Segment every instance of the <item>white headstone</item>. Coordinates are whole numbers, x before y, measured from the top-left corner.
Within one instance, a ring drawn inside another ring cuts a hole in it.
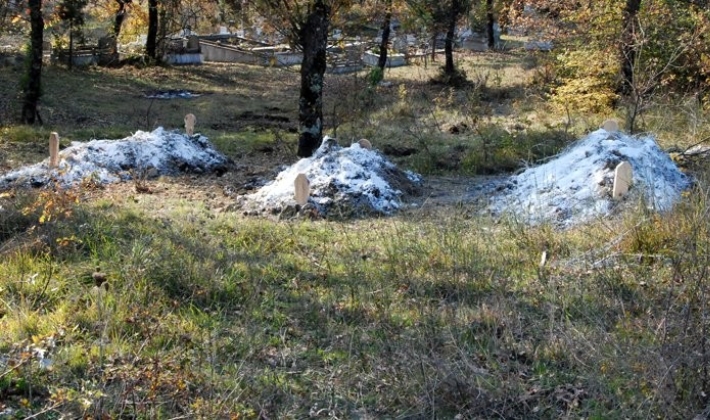
[[[185,129],[188,136],[192,136],[194,133],[194,129],[196,121],[196,116],[195,118],[194,114],[191,113],[186,115],[184,120],[185,122]]]
[[[301,173],[296,176],[294,183],[295,193],[295,200],[299,205],[304,206],[308,201],[310,194],[310,185],[308,180],[305,174]]]
[[[629,163],[624,161],[617,165],[614,178],[613,191],[612,195],[613,199],[619,199],[626,195],[632,182],[632,167]]]
[[[620,131],[619,130],[619,126],[617,121],[612,119],[609,119],[604,122],[602,126],[603,129],[611,133]]]
[[[362,138],[364,139],[359,140],[358,143],[363,149],[368,149],[368,150],[372,149],[372,145],[370,141],[366,139]]]
[[[59,163],[59,135],[55,132],[50,133],[49,146],[49,152],[50,156],[49,165],[50,168],[56,168]]]

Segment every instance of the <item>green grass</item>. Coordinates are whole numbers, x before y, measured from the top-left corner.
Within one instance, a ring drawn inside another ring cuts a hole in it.
[[[546,227],[531,228],[507,222],[497,225],[452,214],[445,219],[395,218],[347,222],[276,222],[240,218],[228,213],[215,218],[205,209],[170,204],[171,211],[158,220],[145,205],[108,206],[102,202],[80,204],[68,220],[37,227],[30,250],[6,248],[2,268],[2,347],[9,361],[3,390],[11,407],[29,403],[24,414],[52,405],[54,412],[84,416],[118,412],[142,418],[187,414],[196,417],[237,415],[300,418],[319,410],[333,416],[438,417],[556,417],[562,415],[614,417],[643,412],[671,415],[691,412],[703,402],[690,392],[702,386],[704,306],[709,223],[697,212],[707,204],[689,202],[664,218],[632,215],[630,219],[562,232]],[[662,237],[665,249],[640,251],[628,226]],[[91,274],[97,266],[108,276],[107,288],[94,286]],[[26,349],[45,349],[52,368],[41,368],[38,357]],[[552,262],[541,270],[537,262],[546,248]],[[638,255],[665,255],[645,263]],[[676,403],[669,405],[664,399],[669,392]],[[72,240],[56,241],[72,232]]]
[[[290,70],[249,66],[212,66],[171,69],[167,67],[110,69],[96,68],[71,71],[55,66],[46,66],[43,72],[43,93],[40,114],[45,124],[40,128],[24,127],[13,124],[19,117],[20,103],[17,92],[17,81],[21,77],[20,69],[5,68],[0,74],[0,95],[8,100],[6,106],[0,106],[0,152],[7,150],[12,167],[36,161],[46,153],[44,147],[51,131],[58,131],[63,146],[73,141],[85,141],[95,138],[123,138],[138,130],[152,130],[160,126],[169,129],[182,129],[186,113],[194,113],[197,118],[196,130],[226,145],[233,140],[247,139],[247,146],[251,146],[251,139],[282,132],[279,137],[293,139],[288,129],[295,126],[295,111],[284,103],[294,103],[297,99],[297,74]],[[186,89],[202,95],[192,99],[164,100],[144,98],[145,94],[160,89]],[[225,147],[225,152],[243,153],[245,149],[242,145],[235,147]],[[22,150],[33,146],[31,151]]]
[[[706,174],[700,172],[697,185],[672,212],[654,215],[635,202],[624,215],[565,230],[481,216],[473,208],[453,206],[434,211],[411,210],[400,216],[342,221],[272,221],[212,210],[208,204],[160,193],[138,197],[87,191],[20,191],[0,194],[0,410],[6,418],[309,418],[692,418],[706,409],[708,307],[710,251],[709,191]],[[436,68],[392,69],[384,75],[394,86],[361,91],[364,74],[330,79],[330,96],[341,100],[325,121],[343,143],[367,136],[378,147],[413,147],[417,153],[396,158],[401,165],[428,173],[471,174],[507,171],[554,154],[579,133],[597,126],[607,115],[576,116],[556,113],[525,80],[535,70],[524,56],[490,54],[466,63],[469,77],[481,82],[462,92],[427,84]],[[291,72],[242,66],[207,67],[68,71],[48,67],[46,102],[54,111],[44,128],[3,125],[0,151],[16,166],[42,156],[49,131],[59,131],[65,141],[97,137],[118,138],[159,119],[179,128],[184,112],[198,109],[198,122],[218,147],[239,163],[255,161],[275,167],[293,158],[295,135],[291,133],[297,84]],[[691,144],[704,138],[704,110],[692,107],[694,113],[647,114],[646,126],[659,129],[664,143]],[[137,97],[146,89],[184,86],[207,94],[192,101],[153,102]],[[76,87],[89,82],[97,88],[86,93]],[[266,79],[282,89],[267,90]],[[539,266],[543,251],[549,262]]]

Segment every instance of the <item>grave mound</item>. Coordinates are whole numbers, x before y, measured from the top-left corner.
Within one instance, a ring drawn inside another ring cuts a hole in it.
[[[166,131],[162,127],[150,132],[138,131],[133,135],[120,140],[92,140],[88,142],[73,142],[70,146],[59,152],[58,163],[54,168],[50,167],[50,159],[0,175],[0,189],[23,185],[40,187],[53,180],[64,186],[70,186],[86,180],[102,183],[109,183],[141,177],[149,178],[164,175],[175,175],[181,173],[221,173],[226,171],[231,163],[229,159],[214,148],[207,138],[200,135],[188,136],[176,131]]]
[[[348,147],[340,147],[334,139],[326,137],[320,147],[312,157],[302,159],[281,171],[273,181],[264,186],[254,193],[238,197],[237,204],[247,215],[274,215],[280,218],[292,218],[300,216],[338,218],[346,218],[370,215],[389,215],[395,212],[401,207],[403,198],[420,194],[422,180],[420,176],[408,171],[402,171],[380,153],[375,150],[362,147],[358,142]],[[306,176],[309,188],[309,196],[303,207],[297,203],[295,194],[296,180],[301,173]]]
[[[491,199],[490,211],[495,215],[508,214],[530,224],[551,223],[565,227],[611,215],[618,206],[632,197],[643,200],[649,208],[659,211],[669,210],[681,196],[681,192],[690,186],[691,180],[682,173],[667,153],[660,149],[652,136],[630,136],[621,132],[599,129],[576,142],[555,158],[544,164],[530,168],[511,178],[502,192]],[[613,194],[615,169],[623,162],[628,162],[631,166],[632,177],[628,196],[614,199]]]

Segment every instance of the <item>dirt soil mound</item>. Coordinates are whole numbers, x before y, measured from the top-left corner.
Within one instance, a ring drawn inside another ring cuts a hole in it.
[[[591,133],[571,146],[556,158],[542,165],[530,168],[512,178],[502,193],[493,197],[490,207],[494,214],[511,214],[530,224],[546,222],[567,226],[610,215],[624,200],[618,201],[612,199],[612,193],[615,167],[622,161],[630,162],[633,172],[633,182],[628,196],[644,200],[650,208],[660,211],[668,210],[680,199],[682,191],[690,186],[690,179],[680,171],[669,155],[659,148],[652,136],[631,136],[618,132],[611,132],[601,129]]]
[[[281,171],[274,180],[261,188],[257,192],[239,197],[238,204],[246,215],[277,215],[281,218],[289,218],[301,215],[324,217],[344,218],[375,214],[386,215],[392,214],[400,208],[404,197],[419,194],[421,190],[422,179],[419,175],[399,169],[379,152],[361,147],[358,142],[346,148],[339,146],[334,139],[326,137],[321,146],[312,157],[302,159]],[[304,174],[309,181],[310,189],[310,196],[305,206],[300,206],[296,203],[294,193],[294,181],[299,174]]]
[[[108,183],[131,179],[137,177],[152,178],[162,175],[174,175],[182,173],[222,173],[228,169],[231,161],[213,147],[206,137],[199,135],[188,136],[177,131],[166,131],[162,127],[150,132],[139,131],[129,137],[119,140],[94,140],[87,142],[74,142],[59,153],[59,167],[49,169],[49,158],[35,165],[27,166],[0,176],[0,190],[16,186],[27,186],[40,187],[53,180],[65,186],[73,185],[86,180],[103,183]]]

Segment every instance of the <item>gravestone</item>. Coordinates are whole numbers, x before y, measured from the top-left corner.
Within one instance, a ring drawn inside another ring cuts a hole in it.
[[[370,150],[372,149],[372,145],[370,141],[366,139],[362,139],[358,141],[358,144],[364,149]]]
[[[627,162],[622,162],[618,164],[615,170],[613,189],[612,198],[617,200],[621,198],[626,195],[632,182],[632,166]]]
[[[310,194],[310,187],[309,182],[305,174],[301,173],[296,176],[294,183],[295,193],[295,200],[300,206],[304,206],[308,201]]]
[[[616,120],[610,119],[608,120],[607,120],[603,123],[602,128],[608,132],[612,133],[620,131],[619,130],[619,126]]]
[[[50,156],[49,165],[50,168],[56,168],[59,163],[59,138],[58,133],[54,132],[50,133],[49,146],[49,152]]]
[[[187,52],[199,52],[200,50],[200,46],[199,37],[194,35],[190,35],[187,40],[187,44],[186,48]]]
[[[116,40],[117,39],[113,36],[106,36],[98,39],[98,48],[101,50],[106,50],[115,51],[117,47]]]
[[[194,129],[196,121],[196,117],[191,113],[190,113],[185,116],[184,122],[185,120],[185,128],[186,134],[191,137],[194,133]]]

